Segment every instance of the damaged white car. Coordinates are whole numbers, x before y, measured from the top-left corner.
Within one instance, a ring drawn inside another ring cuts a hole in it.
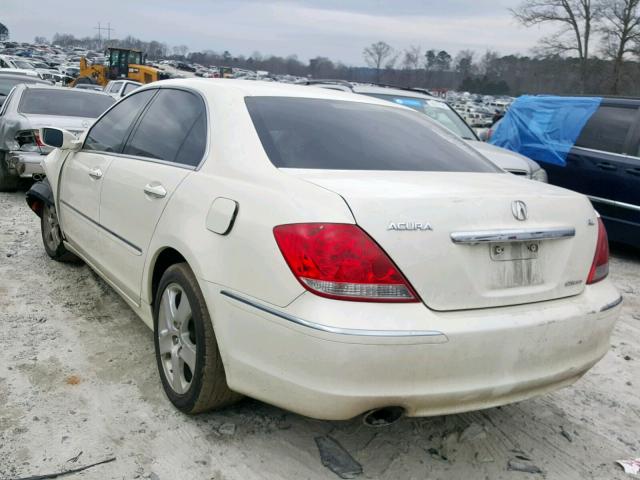
[[[504,173],[456,136],[413,110],[383,100],[336,91],[269,83],[222,80],[185,79],[154,83],[132,92],[99,118],[81,140],[58,129],[42,129],[42,141],[57,148],[44,162],[48,180],[35,184],[28,194],[28,204],[41,217],[44,248],[53,259],[81,258],[113,287],[154,332],[157,365],[165,392],[176,407],[189,414],[227,405],[244,394],[311,417],[343,420],[365,412],[404,412],[410,416],[437,415],[485,408],[529,398],[574,383],[605,354],[622,299],[608,278],[608,243],[603,225],[586,196]]]
[[[107,94],[44,85],[22,83],[12,88],[0,110],[0,191],[11,191],[16,189],[19,178],[41,177],[43,173],[41,162],[52,149],[42,143],[39,137],[39,129],[46,126],[63,128],[77,135],[83,133],[93,122],[98,117],[115,102]]]

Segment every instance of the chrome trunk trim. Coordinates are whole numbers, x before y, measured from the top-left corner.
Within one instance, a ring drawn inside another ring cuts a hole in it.
[[[575,228],[571,227],[557,227],[553,228],[531,229],[513,229],[495,230],[477,231],[455,232],[451,233],[451,239],[453,243],[460,244],[473,244],[497,242],[501,243],[559,239],[573,237],[575,236]]]

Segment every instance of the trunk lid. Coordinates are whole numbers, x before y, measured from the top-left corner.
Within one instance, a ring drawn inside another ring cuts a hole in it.
[[[586,197],[557,187],[504,174],[439,172],[353,171],[282,169],[288,173],[341,195],[353,213],[356,222],[379,243],[411,283],[427,306],[436,310],[451,310],[495,307],[542,301],[575,295],[582,292],[593,258],[597,237],[596,214]],[[575,230],[575,235],[554,239],[535,239],[535,232],[563,232]],[[512,209],[513,202],[519,200],[527,206],[527,220],[517,220]],[[493,235],[501,232],[504,237],[485,242],[480,240],[470,241],[473,235]],[[524,230],[526,234],[534,233],[534,238],[526,241],[513,241],[515,234]],[[455,243],[453,237],[467,240],[463,243]]]

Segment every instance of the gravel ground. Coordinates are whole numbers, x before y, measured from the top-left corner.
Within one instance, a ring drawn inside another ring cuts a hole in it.
[[[615,249],[611,264],[611,277],[625,297],[623,312],[615,330],[609,354],[576,385],[542,397],[499,408],[457,415],[418,419],[403,419],[392,426],[378,429],[364,426],[360,418],[342,422],[316,421],[249,399],[223,411],[191,417],[178,413],[164,397],[155,367],[152,334],[123,301],[86,266],[63,265],[48,259],[41,245],[39,220],[27,209],[22,192],[0,195],[0,469],[0,479],[19,478],[71,469],[114,457],[114,462],[94,467],[69,478],[129,479],[134,478],[204,480],[269,478],[304,479],[339,478],[322,464],[315,438],[329,436],[339,442],[363,468],[360,478],[406,479],[510,479],[515,478],[592,479],[630,478],[613,462],[640,456],[640,252]],[[542,473],[524,473],[508,469],[537,467]]]

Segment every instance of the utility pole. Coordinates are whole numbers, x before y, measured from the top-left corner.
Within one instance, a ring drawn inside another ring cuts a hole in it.
[[[108,22],[108,25],[106,29],[107,30],[108,42],[109,43],[110,43],[111,37],[111,31],[113,30],[115,30],[110,27],[110,22]]]
[[[102,30],[100,22],[98,22],[98,26],[93,28],[98,30],[98,41],[101,48],[102,45],[101,36],[101,32]]]
[[[111,32],[116,30],[110,27],[110,22],[108,22],[107,27],[103,27],[101,26],[101,22],[98,22],[98,26],[93,28],[98,31],[98,41],[101,47],[102,45],[102,31],[106,31],[107,33],[107,39],[108,43],[110,42],[111,38]]]

